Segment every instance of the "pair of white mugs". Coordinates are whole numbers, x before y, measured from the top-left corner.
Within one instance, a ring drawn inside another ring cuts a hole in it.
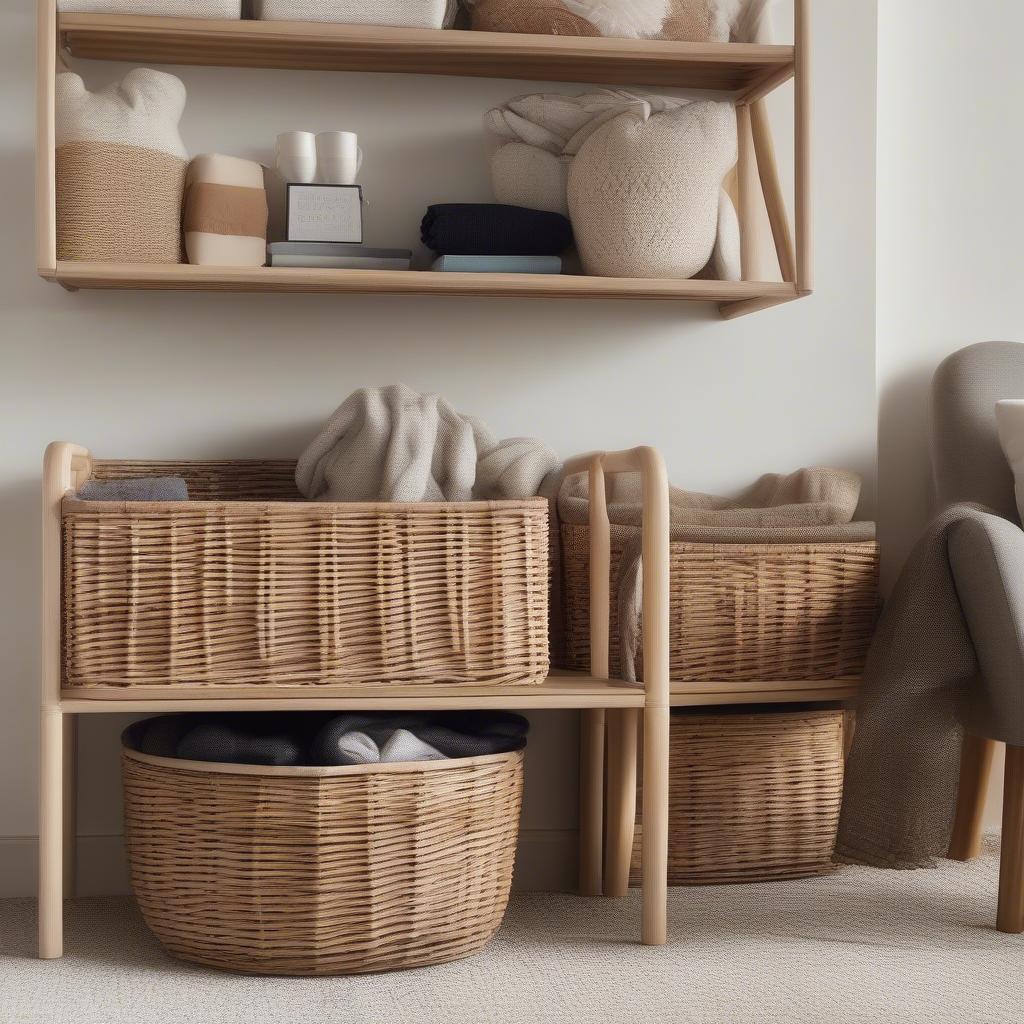
[[[343,131],[333,131],[316,134],[304,131],[291,131],[280,134],[276,139],[277,170],[285,182],[308,184],[316,181],[323,184],[354,185],[362,164],[363,156],[356,133]]]

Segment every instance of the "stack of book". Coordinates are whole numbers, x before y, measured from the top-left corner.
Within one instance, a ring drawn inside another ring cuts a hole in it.
[[[287,267],[386,270],[410,270],[412,254],[410,250],[396,249],[376,249],[357,244],[342,244],[318,242],[275,242],[268,245],[268,265],[272,267]]]
[[[560,274],[562,269],[562,259],[557,256],[505,256],[483,255],[441,255],[434,262],[431,269],[440,272],[484,273],[507,274]]]

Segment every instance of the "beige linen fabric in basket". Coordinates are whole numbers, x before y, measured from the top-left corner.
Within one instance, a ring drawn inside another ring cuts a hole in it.
[[[822,543],[868,541],[875,538],[872,523],[852,523],[860,499],[861,478],[849,471],[820,467],[803,469],[788,475],[766,474],[734,500],[670,487],[670,540],[698,543]],[[623,678],[636,681],[636,660],[640,637],[642,597],[641,531],[642,517],[642,484],[638,474],[622,474],[607,479],[608,514],[613,530],[628,536],[612,598],[618,601]],[[558,501],[559,519],[568,524],[585,524],[589,522],[588,478],[584,473],[565,479]]]
[[[439,28],[452,26],[458,10],[458,0],[253,0],[253,17],[259,20],[287,20],[399,27]]]
[[[148,16],[178,17],[233,20],[242,18],[242,0],[58,0],[57,8],[59,12],[103,13]]]

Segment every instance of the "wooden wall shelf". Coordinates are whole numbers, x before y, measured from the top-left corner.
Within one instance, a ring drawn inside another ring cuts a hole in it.
[[[291,22],[230,21],[65,13],[59,17],[60,42],[72,57],[172,64],[315,70],[405,73],[654,86],[747,93],[793,76],[795,61],[793,46],[730,44],[704,44],[340,25]]]
[[[470,296],[652,299],[717,303],[723,318],[736,317],[788,302],[811,293],[809,0],[795,0],[795,45],[703,44],[287,22],[233,21],[89,14],[57,14],[55,0],[39,0],[38,51],[37,267],[41,276],[71,289],[132,289],[355,294],[430,294]],[[57,260],[54,77],[62,56],[141,63],[445,75],[709,90],[729,95],[737,104],[739,136],[737,204],[742,236],[742,281],[609,279],[572,276],[457,274],[280,268],[224,268],[65,262]],[[792,227],[782,192],[764,99],[765,95],[795,78],[795,216]],[[758,266],[760,205],[768,214],[782,282],[762,281]]]

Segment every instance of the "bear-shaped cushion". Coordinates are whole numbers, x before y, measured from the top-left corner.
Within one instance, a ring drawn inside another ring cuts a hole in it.
[[[737,161],[737,132],[735,110],[731,103],[715,101],[667,101],[659,111],[650,101],[616,116],[594,131],[579,148],[569,172],[568,203],[578,249],[585,272],[591,275],[634,278],[692,278],[711,261],[718,236],[724,178]]]
[[[495,197],[500,203],[560,213],[580,222],[576,240],[588,274],[658,278],[673,266],[672,277],[704,276],[719,280],[740,280],[739,223],[733,203],[722,182],[737,159],[736,119],[732,104],[718,102],[699,108],[689,101],[635,91],[605,90],[573,96],[540,93],[516,98],[488,112],[484,121],[492,148],[491,173]],[[668,247],[641,259],[635,252],[635,225],[625,235],[633,238],[618,262],[606,257],[603,247],[624,244],[622,212],[631,190],[639,190],[649,178],[642,161],[649,157],[660,170],[676,159],[679,148],[684,150],[682,167],[703,166],[702,183],[714,180],[713,193],[693,182],[685,182],[675,201],[659,187],[653,207],[673,216],[685,206],[682,222],[665,225],[666,245],[675,246],[675,255],[668,259]],[[610,222],[603,225],[604,240],[595,225],[602,215],[598,203],[585,195],[585,187],[579,187],[575,209],[570,201],[575,165],[589,145],[616,119],[625,115],[630,123],[653,119],[656,123],[632,139],[617,138],[615,148],[599,141],[584,161],[584,174],[612,206],[604,213],[617,225],[613,236],[607,234]],[[684,230],[695,247],[687,260],[679,259],[679,239],[672,240],[674,230]],[[705,230],[693,232],[696,224],[712,224],[710,246],[700,267],[688,269],[704,248]],[[642,143],[646,155],[638,159],[629,149]],[[616,266],[634,265],[629,274],[611,270]],[[701,127],[677,139],[675,132]],[[611,183],[618,181],[618,196]],[[638,175],[632,185],[628,176]]]
[[[64,13],[93,13],[216,19],[240,19],[242,15],[242,0],[58,0],[57,11]]]
[[[602,36],[614,38],[655,38],[667,40],[697,42],[770,42],[770,10],[774,0],[465,0],[470,11],[472,28],[476,30],[575,36]]]
[[[184,84],[172,75],[148,69],[131,70],[122,81],[90,93],[79,76],[65,71],[56,77],[56,161],[57,259],[151,263],[176,263],[181,261],[181,207],[188,156],[177,128],[187,99]]]

